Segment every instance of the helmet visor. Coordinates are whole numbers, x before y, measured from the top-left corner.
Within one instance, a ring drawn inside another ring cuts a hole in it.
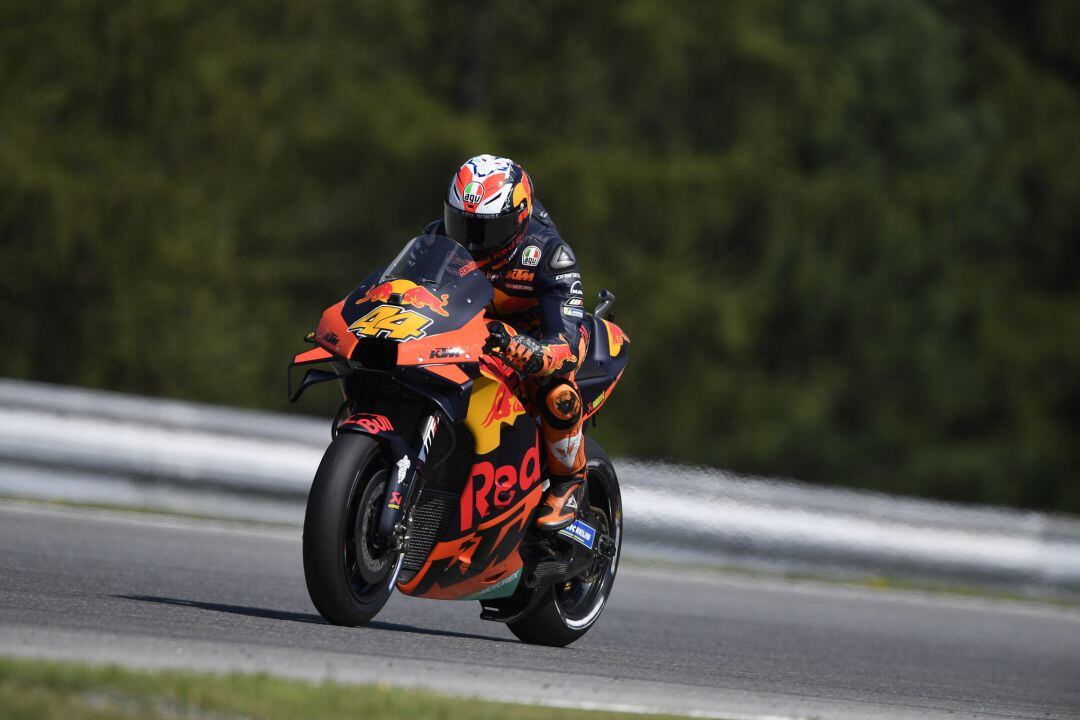
[[[463,211],[444,203],[444,223],[446,234],[461,244],[471,252],[488,252],[498,248],[514,237],[518,230],[517,211],[499,215],[479,215]]]

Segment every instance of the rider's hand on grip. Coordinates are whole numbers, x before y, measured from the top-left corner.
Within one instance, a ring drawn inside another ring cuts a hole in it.
[[[505,324],[499,321],[493,321],[486,324],[489,334],[484,346],[484,352],[490,354],[501,356],[509,346],[512,337],[508,328]]]
[[[527,375],[537,373],[543,366],[543,347],[536,339],[528,335],[519,334],[502,322],[495,321],[488,323],[489,336],[485,344],[485,352],[500,357],[515,369]]]

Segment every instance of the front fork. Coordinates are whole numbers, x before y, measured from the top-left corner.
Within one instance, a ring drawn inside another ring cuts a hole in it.
[[[391,453],[392,468],[377,526],[377,533],[389,541],[393,549],[403,550],[408,540],[407,533],[406,511],[411,507],[419,484],[417,481],[426,461],[439,425],[439,415],[433,412],[423,423],[416,443],[417,449],[414,454],[403,440],[387,443]]]

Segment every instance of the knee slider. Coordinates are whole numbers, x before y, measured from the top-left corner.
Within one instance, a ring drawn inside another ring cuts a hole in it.
[[[556,383],[547,392],[543,408],[545,419],[553,428],[562,429],[568,429],[574,427],[581,419],[582,413],[581,398],[577,389],[566,383]]]

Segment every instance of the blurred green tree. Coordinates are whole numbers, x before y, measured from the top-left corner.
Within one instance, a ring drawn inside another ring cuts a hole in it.
[[[1076,3],[953,0],[695,1],[632,0],[616,5],[549,0],[533,3],[323,2],[51,0],[0,6],[0,369],[5,375],[281,410],[284,361],[320,313],[438,213],[447,178],[462,158],[484,151],[510,155],[530,169],[544,201],[582,261],[589,292],[608,286],[620,295],[617,315],[633,340],[633,363],[598,430],[613,451],[927,496],[1080,511],[1080,287],[1080,47]]]

